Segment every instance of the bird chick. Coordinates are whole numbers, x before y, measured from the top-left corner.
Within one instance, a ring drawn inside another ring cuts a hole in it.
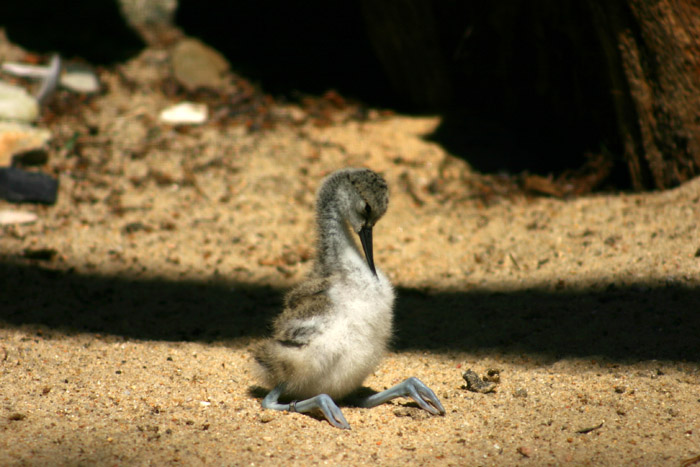
[[[283,311],[273,323],[273,335],[254,351],[261,379],[273,389],[262,401],[263,408],[301,412],[320,410],[328,421],[336,427],[348,429],[349,425],[334,400],[342,399],[359,388],[364,380],[377,366],[385,353],[392,334],[394,291],[386,276],[375,266],[373,256],[372,229],[388,208],[388,187],[383,178],[372,170],[351,168],[334,172],[324,180],[318,193],[316,206],[317,234],[317,256],[310,276],[287,294]],[[416,378],[410,378],[394,387],[361,400],[356,405],[370,408],[397,397],[410,396],[422,408],[434,414],[445,414],[444,408],[433,392]],[[364,253],[364,259],[353,238],[353,234],[358,234]],[[292,403],[279,403],[279,397],[293,398]]]

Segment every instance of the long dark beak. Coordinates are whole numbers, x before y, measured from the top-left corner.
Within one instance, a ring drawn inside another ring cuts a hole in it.
[[[365,254],[366,260],[372,272],[373,272],[376,277],[377,275],[373,259],[372,227],[362,227],[359,233],[360,240]]]

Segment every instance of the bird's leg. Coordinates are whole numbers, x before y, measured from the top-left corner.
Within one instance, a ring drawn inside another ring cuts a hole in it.
[[[288,404],[278,402],[279,398],[285,390],[285,384],[280,384],[267,394],[262,403],[263,408],[281,411],[307,413],[317,409],[322,412],[324,416],[333,426],[343,429],[350,429],[350,426],[340,410],[331,397],[326,394],[321,394],[305,400],[299,401],[294,401]]]
[[[419,378],[411,377],[391,388],[363,399],[359,401],[357,405],[364,408],[372,408],[399,397],[409,397],[415,401],[421,408],[435,415],[445,415],[445,410],[434,392],[418,379]]]

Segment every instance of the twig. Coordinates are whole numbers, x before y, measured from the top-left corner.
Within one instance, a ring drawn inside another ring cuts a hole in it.
[[[576,431],[576,433],[581,434],[586,434],[595,430],[599,429],[603,426],[604,422],[601,422],[599,425],[591,427],[581,429]]]
[[[51,59],[47,75],[46,75],[36,96],[36,98],[40,105],[45,104],[55,91],[58,85],[60,77],[62,65],[60,57],[58,54],[54,54]]]
[[[2,64],[1,70],[14,76],[37,79],[44,79],[49,72],[49,68],[42,65],[34,65],[12,62],[6,62]]]
[[[680,467],[687,467],[696,463],[700,462],[700,455],[696,455],[696,456],[683,460],[680,463]]]
[[[514,256],[510,251],[508,254],[514,265],[517,270],[520,270],[520,267]]]

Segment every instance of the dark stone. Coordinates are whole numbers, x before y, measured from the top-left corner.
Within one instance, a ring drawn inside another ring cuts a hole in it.
[[[30,172],[17,168],[0,168],[0,197],[12,202],[30,202],[47,204],[51,205],[56,202],[58,187],[58,180],[46,174],[35,172]]]

